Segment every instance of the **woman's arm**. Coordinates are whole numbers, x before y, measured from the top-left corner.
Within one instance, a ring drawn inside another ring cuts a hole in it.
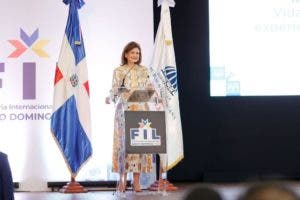
[[[111,104],[109,103],[113,102],[115,103],[116,102],[116,98],[118,95],[118,84],[117,75],[117,71],[116,68],[113,72],[112,85],[112,87],[109,93],[110,93],[109,96],[108,95],[105,99],[105,103],[107,104]]]

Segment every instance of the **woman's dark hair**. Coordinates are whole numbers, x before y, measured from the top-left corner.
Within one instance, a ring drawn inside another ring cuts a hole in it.
[[[121,65],[124,65],[128,63],[127,58],[126,59],[125,54],[132,50],[132,49],[137,48],[139,49],[140,53],[139,60],[134,64],[138,64],[139,65],[141,63],[142,59],[142,55],[141,48],[139,44],[133,41],[129,42],[124,48],[121,56]]]

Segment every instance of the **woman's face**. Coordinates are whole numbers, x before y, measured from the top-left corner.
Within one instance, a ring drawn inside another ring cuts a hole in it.
[[[128,52],[126,54],[125,52],[125,57],[127,60],[128,64],[133,64],[138,62],[140,57],[140,52],[138,48],[136,48],[138,47],[134,48]]]

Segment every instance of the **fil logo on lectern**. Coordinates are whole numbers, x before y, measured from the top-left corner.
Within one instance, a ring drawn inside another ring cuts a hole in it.
[[[22,55],[30,49],[33,54],[29,60],[35,60],[41,58],[49,58],[49,56],[43,48],[48,44],[49,40],[45,39],[39,39],[39,29],[36,29],[33,33],[29,34],[25,32],[21,27],[19,33],[19,39],[8,39],[8,43],[14,47],[13,51],[6,57],[9,59],[22,59]],[[23,100],[31,100],[36,99],[36,62],[22,62],[22,76],[23,80],[22,85],[22,96]],[[4,72],[5,63],[0,63],[0,72]],[[2,88],[4,84],[3,83],[3,79],[0,75],[0,88]]]
[[[141,122],[137,123],[139,124],[139,127],[137,128],[130,128],[130,145],[133,146],[160,146],[161,144],[161,137],[157,134],[157,130],[156,129],[151,127],[151,123],[147,118],[146,120],[142,119],[141,118]]]

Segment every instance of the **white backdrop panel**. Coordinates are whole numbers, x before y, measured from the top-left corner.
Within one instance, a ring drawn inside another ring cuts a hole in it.
[[[1,15],[0,22],[1,26],[0,43],[0,150],[8,154],[13,174],[14,181],[20,182],[21,190],[46,190],[46,181],[68,181],[70,176],[61,154],[50,133],[50,117],[52,110],[53,83],[55,67],[58,57],[66,23],[68,11],[68,7],[60,1],[46,0],[1,0],[0,11]],[[105,105],[104,100],[108,93],[111,86],[112,70],[120,64],[121,51],[126,43],[133,40],[141,44],[143,52],[143,64],[148,65],[151,57],[153,42],[153,15],[152,0],[116,0],[112,1],[96,0],[87,0],[85,5],[79,12],[86,52],[89,75],[91,100],[92,138],[94,153],[92,158],[78,175],[77,180],[111,180],[115,178],[111,172],[111,157],[114,109],[112,105]],[[17,49],[21,49],[14,56],[8,57]]]

